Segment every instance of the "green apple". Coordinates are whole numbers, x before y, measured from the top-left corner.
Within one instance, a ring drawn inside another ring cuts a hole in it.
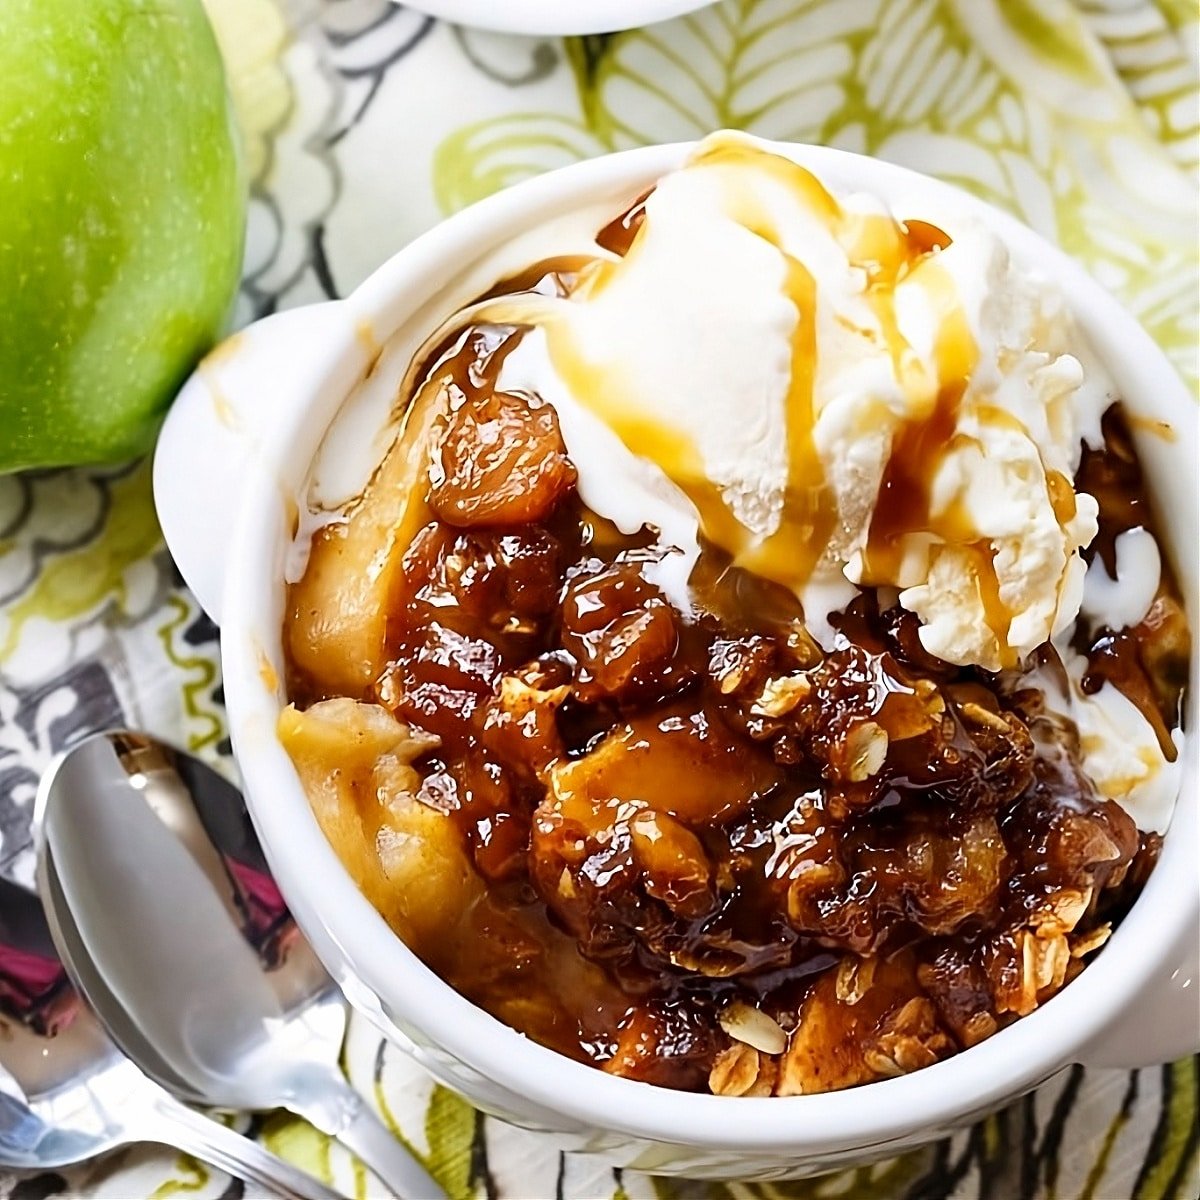
[[[125,459],[148,449],[163,412],[191,367],[224,330],[239,277],[245,219],[245,188],[235,127],[217,46],[200,0],[0,0],[0,470]]]

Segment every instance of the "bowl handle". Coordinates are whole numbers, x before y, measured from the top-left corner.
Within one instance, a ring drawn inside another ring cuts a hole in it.
[[[330,320],[339,302],[324,302],[266,317],[225,340],[206,356],[183,387],[166,418],[157,443],[153,469],[153,488],[158,517],[169,549],[185,581],[209,617],[220,623],[226,559],[231,533],[240,514],[247,481],[256,473],[273,468],[280,412],[313,376],[315,359],[328,343]]]
[[[1181,1059],[1200,1052],[1200,916],[1198,912],[1196,919],[1186,922],[1173,948],[1156,975],[1152,976],[1134,1002],[1087,1044],[1077,1055],[1078,1061],[1089,1067],[1133,1069]]]

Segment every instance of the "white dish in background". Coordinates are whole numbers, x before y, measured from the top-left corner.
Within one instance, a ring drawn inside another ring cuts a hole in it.
[[[614,32],[657,23],[707,6],[715,0],[404,0],[405,6],[455,24],[506,33],[530,35],[576,35]]]
[[[273,315],[232,339],[200,367],[167,419],[155,463],[155,493],[168,544],[204,608],[219,620],[230,726],[252,813],[272,870],[302,930],[355,1006],[442,1082],[492,1114],[558,1135],[567,1148],[597,1152],[618,1165],[652,1172],[749,1180],[806,1175],[887,1156],[945,1135],[1026,1092],[1069,1064],[1135,1067],[1184,1056],[1200,1046],[1195,995],[1200,983],[1200,898],[1194,852],[1200,834],[1195,733],[1184,744],[1181,793],[1158,864],[1129,914],[1085,972],[1042,1007],[969,1050],[907,1076],[821,1095],[751,1099],[671,1092],[585,1067],[523,1037],[460,996],[411,953],[357,888],[321,831],[275,729],[282,706],[284,573],[297,502],[329,425],[393,335],[421,341],[443,318],[495,282],[478,276],[497,248],[565,213],[600,207],[615,214],[686,157],[689,145],[649,147],[595,159],[530,180],[468,208],[411,243],[346,299]],[[1056,283],[1133,415],[1171,426],[1170,439],[1139,427],[1135,439],[1159,508],[1193,630],[1198,630],[1197,409],[1194,399],[1143,329],[1072,260],[1011,217],[943,183],[884,162],[825,148],[776,145],[838,190],[877,193],[897,212],[970,215],[992,228],[1021,263]],[[1200,687],[1195,654],[1184,725],[1195,732]]]

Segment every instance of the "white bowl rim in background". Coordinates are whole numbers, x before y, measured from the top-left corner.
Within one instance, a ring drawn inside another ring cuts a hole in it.
[[[393,0],[412,9],[462,26],[513,34],[553,36],[582,35],[623,31],[664,21],[708,6],[717,0]]]
[[[913,1144],[977,1117],[1076,1061],[1107,1065],[1145,1065],[1174,1044],[1160,1036],[1189,977],[1179,977],[1181,947],[1194,940],[1200,896],[1195,875],[1197,736],[1186,739],[1183,792],[1161,859],[1137,904],[1082,976],[1040,1009],[967,1052],[910,1075],[820,1096],[749,1099],[669,1092],[585,1067],[527,1040],[457,994],[412,954],[359,892],[321,832],[274,728],[281,701],[282,560],[289,491],[302,476],[330,419],[368,358],[359,335],[365,323],[382,342],[396,325],[396,313],[413,308],[414,283],[535,222],[610,192],[630,200],[685,157],[686,144],[632,150],[584,162],[517,185],[444,221],[384,264],[346,300],[281,314],[249,330],[247,356],[258,346],[258,377],[283,393],[270,408],[269,436],[243,482],[232,469],[219,470],[207,545],[195,512],[196,488],[213,488],[206,473],[189,476],[188,461],[215,462],[200,443],[211,434],[215,396],[202,368],[167,420],[155,465],[155,488],[169,544],[205,606],[221,610],[223,664],[231,730],[252,813],[272,869],[305,934],[356,1005],[401,1044],[483,1106],[525,1124],[546,1125],[546,1113],[558,1114],[563,1129],[595,1130],[663,1144],[658,1170],[673,1170],[672,1147],[690,1172],[683,1148],[709,1149],[745,1157],[748,1176],[757,1158],[775,1155],[794,1160]],[[777,146],[841,190],[875,190],[903,214],[935,220],[948,210],[978,215],[1006,241],[1018,259],[1056,280],[1133,410],[1176,427],[1174,444],[1138,432],[1139,448],[1155,493],[1174,514],[1165,528],[1197,632],[1196,403],[1160,350],[1130,316],[1075,263],[1014,219],[950,186],[884,162],[821,147]],[[1194,655],[1187,722],[1195,731],[1198,685]],[[286,359],[302,365],[289,385]],[[1136,1031],[1129,1024],[1137,1011],[1145,1021]]]

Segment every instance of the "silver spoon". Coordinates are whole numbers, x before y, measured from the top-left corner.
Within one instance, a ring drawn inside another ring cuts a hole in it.
[[[151,1077],[182,1099],[229,1110],[287,1108],[343,1143],[375,1171],[394,1195],[419,1200],[442,1197],[444,1192],[346,1081],[337,1064],[345,1029],[346,1005],[291,918],[269,872],[239,791],[205,763],[141,733],[111,732],[91,736],[58,758],[40,782],[34,820],[39,888],[63,963],[118,1045]]]
[[[80,1163],[121,1146],[150,1141],[172,1146],[246,1181],[262,1186],[289,1200],[338,1200],[339,1194],[225,1126],[186,1107],[140,1071],[110,1040],[91,1011],[78,999],[56,954],[42,907],[36,895],[5,880],[0,883],[0,1165],[14,1169],[49,1170]]]

